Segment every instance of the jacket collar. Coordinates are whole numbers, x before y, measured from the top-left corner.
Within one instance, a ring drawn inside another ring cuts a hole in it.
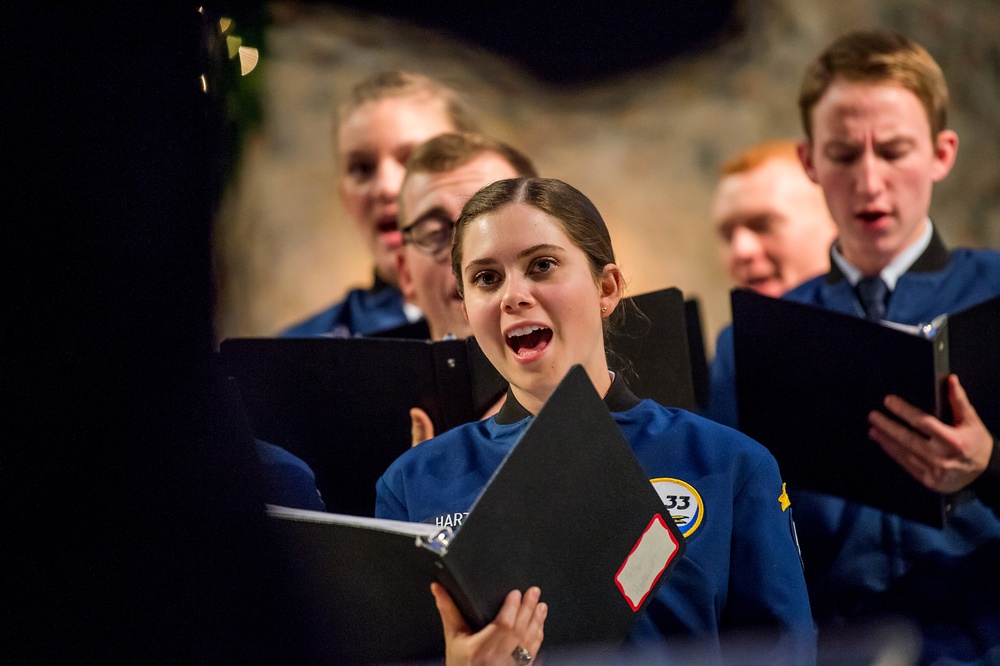
[[[947,267],[951,253],[946,246],[935,228],[934,228],[929,245],[908,270],[907,273],[927,273],[940,271]],[[831,269],[826,277],[826,284],[834,284],[846,278],[835,262],[831,261]]]
[[[367,291],[370,295],[375,295],[380,293],[392,286],[380,277],[377,270],[373,271],[374,275],[373,284]]]
[[[603,400],[610,412],[619,412],[626,411],[636,406],[642,401],[632,393],[620,373],[615,373],[615,377],[608,391]],[[515,423],[533,415],[524,408],[516,399],[512,391],[508,389],[506,400],[495,417],[497,424],[506,425]]]

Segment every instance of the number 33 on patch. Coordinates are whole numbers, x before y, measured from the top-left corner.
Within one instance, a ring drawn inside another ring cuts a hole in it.
[[[664,506],[673,518],[677,527],[682,534],[686,538],[695,532],[702,522],[704,515],[704,507],[702,499],[694,487],[683,481],[672,478],[657,478],[650,481],[663,502]]]

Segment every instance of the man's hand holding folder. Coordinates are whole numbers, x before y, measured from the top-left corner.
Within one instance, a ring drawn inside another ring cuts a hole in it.
[[[882,446],[883,450],[904,468],[915,479],[931,490],[942,493],[958,492],[976,480],[987,469],[993,449],[994,440],[969,400],[956,374],[947,377],[948,398],[953,413],[954,425],[949,425],[895,395],[887,395],[883,405],[891,413],[903,421],[905,425],[876,410],[869,413],[869,436]]]
[[[975,496],[990,506],[1000,505],[1000,493],[995,493],[999,467],[992,435],[1000,426],[1000,364],[1000,339],[995,335],[1000,322],[1000,296],[935,320],[934,325],[908,326],[868,321],[843,313],[783,299],[771,299],[748,291],[733,291],[735,370],[740,428],[773,451],[790,485],[833,495],[938,527],[945,527],[950,512],[965,499],[948,497],[972,484]]]

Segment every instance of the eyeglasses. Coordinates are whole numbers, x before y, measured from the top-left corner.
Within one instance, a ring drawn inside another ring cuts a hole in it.
[[[450,247],[453,239],[455,222],[437,217],[426,217],[409,226],[402,231],[403,240],[404,244],[411,244],[420,251],[433,256]]]

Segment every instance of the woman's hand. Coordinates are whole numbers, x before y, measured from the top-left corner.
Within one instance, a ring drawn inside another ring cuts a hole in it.
[[[540,601],[540,591],[538,587],[530,587],[523,595],[517,589],[509,593],[495,619],[480,631],[472,633],[450,596],[440,584],[432,583],[431,587],[443,624],[446,647],[446,665],[451,666],[473,666],[524,664],[512,656],[516,648],[523,648],[534,658],[542,644],[544,623],[547,613],[547,605]]]

